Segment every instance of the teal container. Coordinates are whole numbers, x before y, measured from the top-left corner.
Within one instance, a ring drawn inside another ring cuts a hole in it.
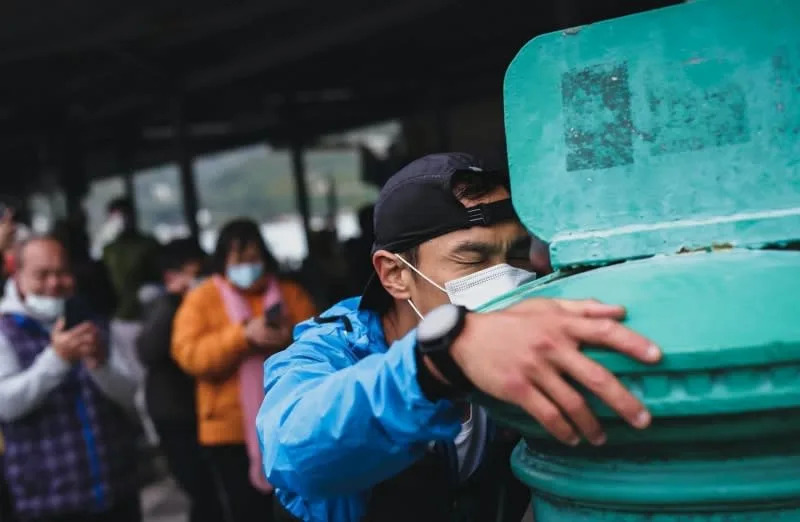
[[[648,406],[655,420],[649,430],[635,431],[586,391],[586,398],[603,423],[609,437],[606,446],[569,448],[556,442],[525,412],[483,396],[476,397],[499,422],[517,428],[525,437],[511,459],[515,474],[531,488],[536,522],[619,521],[800,521],[800,252],[782,250],[800,239],[800,0],[703,0],[545,35],[528,42],[508,68],[504,88],[506,132],[514,205],[526,227],[549,242],[556,274],[527,285],[485,306],[487,312],[537,297],[590,298],[627,306],[627,325],[654,340],[665,354],[660,364],[649,366],[598,348],[584,347],[588,355],[609,369]]]
[[[589,348],[585,351],[608,368],[647,405],[655,418],[651,428],[641,431],[631,428],[592,396],[587,397],[608,433],[607,446],[569,448],[554,441],[533,419],[514,407],[481,397],[496,419],[521,431],[525,438],[513,455],[512,466],[517,476],[533,490],[534,511],[538,522],[607,521],[717,521],[800,520],[800,252],[744,251],[697,253],[628,262],[538,284],[533,283],[489,305],[489,309],[504,308],[525,299],[540,297],[574,298],[592,296],[608,302],[625,303],[630,311],[626,324],[656,341],[666,354],[661,365],[643,365],[615,353]]]

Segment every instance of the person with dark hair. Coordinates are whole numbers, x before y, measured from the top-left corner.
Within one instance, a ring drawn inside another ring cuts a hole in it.
[[[180,369],[171,356],[172,324],[179,306],[187,292],[199,284],[205,260],[205,254],[193,238],[175,240],[162,247],[159,258],[165,292],[150,305],[145,313],[142,329],[137,340],[137,351],[140,360],[147,370],[145,385],[145,395],[147,410],[153,423],[170,470],[178,483],[187,495],[191,503],[189,522],[219,522],[225,520],[221,497],[210,468],[198,443],[194,379]]]
[[[196,394],[199,442],[221,484],[233,522],[270,520],[273,490],[263,475],[260,453],[255,433],[255,417],[263,395],[263,364],[266,357],[283,349],[291,342],[291,329],[298,323],[314,315],[316,311],[307,293],[295,283],[279,279],[277,262],[269,251],[257,224],[249,220],[236,220],[226,225],[220,233],[212,261],[213,276],[186,295],[173,324],[172,355],[181,368],[196,379]]]
[[[52,235],[58,239],[66,249],[71,267],[75,277],[77,289],[93,309],[106,320],[110,320],[116,310],[116,295],[106,265],[101,261],[92,259],[90,255],[90,241],[86,229],[85,215],[81,212],[71,213],[66,219],[57,220],[53,227]]]
[[[510,201],[509,180],[505,173],[485,170],[477,159],[467,154],[454,153],[425,156],[397,172],[382,189],[375,209],[374,273],[362,297],[346,300],[295,329],[295,343],[269,359],[265,367],[265,398],[257,420],[265,473],[289,519],[309,521],[426,522],[453,520],[469,522],[498,521],[519,522],[529,501],[529,491],[512,477],[508,463],[515,436],[495,429],[484,409],[466,400],[473,389],[522,407],[560,440],[575,446],[583,436],[595,445],[605,441],[602,429],[566,376],[591,390],[636,427],[643,428],[651,421],[647,410],[612,375],[578,351],[581,343],[605,345],[651,363],[660,355],[649,341],[619,325],[623,309],[594,302],[534,299],[502,311],[480,314],[470,312],[534,277],[530,264],[531,236],[518,219]]]

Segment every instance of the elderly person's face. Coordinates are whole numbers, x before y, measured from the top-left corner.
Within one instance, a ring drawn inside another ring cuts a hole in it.
[[[59,243],[51,239],[35,239],[22,246],[19,257],[19,266],[15,277],[18,289],[23,297],[33,295],[62,298],[67,297],[74,291],[74,279],[69,269],[65,251]]]

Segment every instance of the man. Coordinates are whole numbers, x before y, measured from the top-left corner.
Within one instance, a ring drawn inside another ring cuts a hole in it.
[[[521,512],[501,513],[505,501],[499,500],[500,467],[508,469],[507,456],[496,450],[497,439],[483,409],[466,405],[464,395],[473,389],[521,406],[559,440],[575,446],[582,436],[595,445],[606,441],[601,427],[567,377],[584,385],[639,429],[649,425],[650,414],[608,371],[579,353],[581,343],[604,345],[650,363],[659,359],[659,351],[649,341],[619,325],[624,309],[589,301],[531,300],[500,312],[475,315],[447,301],[472,308],[515,287],[532,275],[510,265],[525,266],[530,262],[530,236],[517,220],[509,198],[508,177],[483,170],[476,159],[464,154],[436,154],[415,161],[393,176],[381,190],[375,212],[374,276],[361,299],[345,300],[315,320],[296,328],[294,345],[269,359],[264,370],[266,395],[257,424],[266,476],[276,487],[277,497],[294,518],[309,521],[368,521],[519,520]]]
[[[161,253],[161,265],[166,293],[154,301],[146,313],[141,333],[137,341],[138,356],[147,370],[145,393],[147,407],[172,473],[191,501],[190,522],[218,522],[224,519],[220,498],[209,467],[206,463],[198,442],[194,379],[181,370],[171,356],[170,352],[173,320],[185,294],[196,285],[202,269],[205,255],[193,239],[179,239],[164,246]]]
[[[133,203],[128,198],[120,198],[109,203],[107,210],[108,218],[106,226],[110,241],[103,249],[103,260],[109,271],[118,299],[118,305],[115,316],[123,321],[137,321],[141,319],[142,310],[139,298],[139,289],[149,283],[156,283],[161,279],[158,267],[158,253],[159,245],[155,239],[140,232],[135,225]]]
[[[126,198],[119,198],[108,204],[108,218],[104,232],[112,241],[104,247],[102,258],[111,280],[117,299],[117,308],[110,326],[112,342],[118,348],[121,359],[127,366],[129,372],[137,380],[137,389],[135,403],[148,443],[153,446],[158,442],[146,410],[143,387],[144,381],[144,370],[137,357],[135,343],[140,331],[143,306],[139,291],[147,285],[157,285],[160,279],[158,267],[158,257],[159,245],[155,239],[140,232],[136,227],[134,210],[132,201]]]
[[[75,286],[63,247],[52,238],[33,238],[19,246],[17,271],[7,285],[0,307],[0,423],[5,441],[4,466],[17,516],[24,521],[136,522],[140,517],[132,422],[128,418],[134,388],[131,378],[122,370],[113,350],[109,351],[99,326],[90,320],[91,314],[70,296]]]

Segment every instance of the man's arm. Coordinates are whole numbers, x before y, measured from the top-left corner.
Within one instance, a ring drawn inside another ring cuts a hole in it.
[[[71,368],[71,364],[60,357],[50,345],[38,355],[31,366],[24,370],[21,370],[17,357],[7,338],[0,333],[0,421],[9,422],[19,419],[38,407],[48,394],[61,383]]]
[[[265,398],[257,419],[257,430],[261,445],[266,476],[272,484],[306,498],[314,498],[343,495],[363,491],[403,470],[423,455],[430,440],[454,439],[460,429],[459,412],[450,401],[430,402],[423,394],[417,382],[414,352],[416,341],[414,333],[397,342],[384,354],[371,355],[354,364],[346,352],[344,342],[333,329],[319,328],[314,339],[307,335],[286,350],[269,359],[265,368]],[[326,342],[335,337],[337,346]]]

